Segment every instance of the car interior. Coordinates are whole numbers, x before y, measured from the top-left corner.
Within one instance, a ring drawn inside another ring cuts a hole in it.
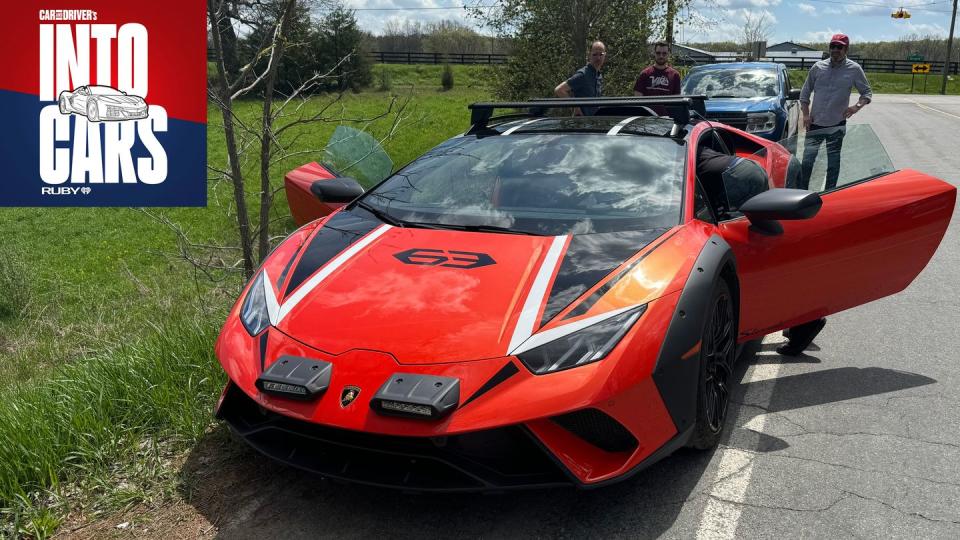
[[[723,175],[703,170],[698,167],[695,173],[698,181],[703,190],[706,202],[716,219],[720,221],[736,218],[741,214],[737,210],[746,199],[760,191],[769,189],[769,181],[762,167],[755,167],[760,170],[743,171],[754,174],[736,175]],[[763,146],[747,139],[719,129],[710,129],[701,135],[697,143],[698,157],[701,149],[708,148],[720,153],[743,158],[757,162],[757,153],[763,151]],[[746,185],[726,186],[724,181],[728,182],[733,178],[744,177],[737,182],[748,182],[747,178],[757,175],[762,172],[764,186]],[[744,170],[746,164],[737,167]]]

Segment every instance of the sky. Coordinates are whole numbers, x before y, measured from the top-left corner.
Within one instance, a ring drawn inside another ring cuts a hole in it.
[[[945,38],[949,31],[952,0],[724,0],[694,0],[690,9],[681,13],[682,18],[695,21],[678,26],[678,42],[700,42],[729,40],[738,34],[747,15],[758,16],[763,13],[771,23],[769,44],[785,41],[827,41],[832,34],[840,32],[848,34],[853,42],[896,40],[908,34],[937,34]],[[494,0],[343,0],[347,7],[355,10],[360,27],[375,34],[381,33],[388,21],[418,21],[426,23],[448,19],[466,24],[486,33],[464,10],[462,5],[491,5]],[[889,13],[901,7],[912,13],[910,19],[892,19]]]

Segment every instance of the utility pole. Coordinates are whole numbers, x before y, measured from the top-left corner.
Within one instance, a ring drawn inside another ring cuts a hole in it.
[[[958,0],[953,0],[953,7],[950,30],[947,45],[947,53],[943,69],[941,89],[939,94],[944,95],[946,92],[946,88],[952,51],[955,24],[957,13]]]

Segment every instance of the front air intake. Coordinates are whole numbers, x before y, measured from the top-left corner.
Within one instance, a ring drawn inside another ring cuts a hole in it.
[[[597,409],[584,409],[552,418],[552,421],[589,443],[608,452],[620,452],[633,451],[638,445],[636,438],[621,424],[608,415]]]

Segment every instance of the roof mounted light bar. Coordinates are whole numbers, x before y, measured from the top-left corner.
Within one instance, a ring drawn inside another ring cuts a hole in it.
[[[468,133],[473,133],[487,128],[487,124],[496,109],[525,109],[528,117],[544,116],[547,108],[597,107],[596,116],[630,116],[638,113],[642,115],[648,112],[644,109],[653,106],[663,106],[673,120],[676,126],[685,126],[690,123],[691,111],[704,117],[706,113],[704,102],[708,97],[701,95],[696,96],[628,97],[585,98],[536,98],[526,102],[481,102],[467,105],[471,112],[471,128]],[[675,127],[672,134],[681,131]]]

